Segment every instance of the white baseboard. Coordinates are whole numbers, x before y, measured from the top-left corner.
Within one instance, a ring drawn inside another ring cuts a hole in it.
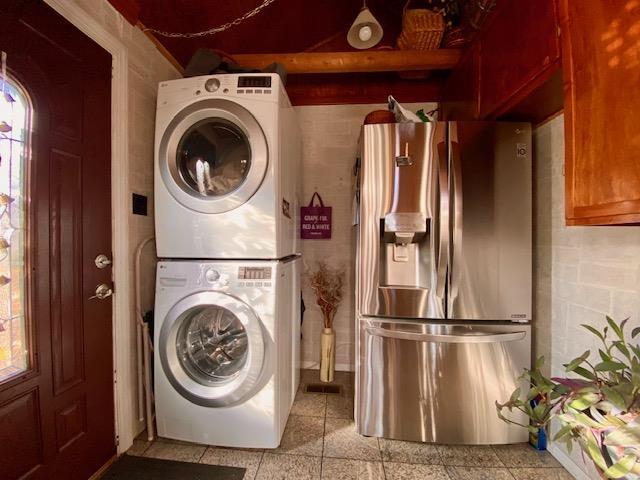
[[[351,364],[343,363],[338,363],[334,366],[336,371],[344,371],[351,372],[355,371],[355,365]],[[301,361],[301,369],[308,369],[319,370],[319,362],[311,361]]]
[[[564,450],[555,444],[550,442],[548,446],[548,450],[565,469],[570,473],[578,480],[594,480],[583,470],[568,456]]]

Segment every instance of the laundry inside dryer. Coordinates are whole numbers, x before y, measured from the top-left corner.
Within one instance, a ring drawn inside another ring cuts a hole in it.
[[[246,136],[242,130],[228,121],[218,118],[209,118],[195,124],[187,130],[179,142],[177,154],[177,160],[179,172],[189,191],[195,191],[204,196],[221,196],[233,192],[244,182],[250,167],[251,149]]]

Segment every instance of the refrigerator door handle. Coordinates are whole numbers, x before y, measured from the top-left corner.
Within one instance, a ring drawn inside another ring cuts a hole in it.
[[[488,333],[455,335],[448,335],[421,333],[399,330],[390,330],[373,324],[369,321],[365,328],[366,332],[370,335],[394,339],[406,340],[424,342],[451,343],[465,343],[469,344],[488,343],[495,343],[517,341],[524,339],[527,333],[526,331],[520,331],[504,333]]]
[[[448,265],[449,247],[449,187],[447,165],[446,145],[443,141],[437,145],[438,163],[438,180],[440,192],[438,256],[437,262],[436,283],[436,296],[439,298],[444,298],[445,294],[447,263]]]
[[[450,293],[450,303],[458,296],[459,287],[461,279],[461,270],[460,266],[462,255],[463,213],[462,173],[460,153],[460,148],[457,135],[457,126],[455,122],[449,123],[449,148],[451,164],[453,191],[453,210],[452,233],[452,243],[450,247],[450,282],[451,286]]]

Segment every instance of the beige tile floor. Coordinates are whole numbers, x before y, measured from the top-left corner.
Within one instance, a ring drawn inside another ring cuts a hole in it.
[[[356,433],[353,421],[353,375],[345,372],[337,372],[335,381],[343,386],[343,393],[329,395],[304,393],[303,388],[306,383],[318,381],[317,371],[305,370],[301,376],[301,387],[298,393],[280,446],[274,450],[220,448],[161,439],[149,444],[143,435],[135,440],[129,454],[183,461],[242,467],[246,469],[245,480],[263,479],[274,480],[471,480],[568,480],[573,479],[550,454],[537,452],[525,444],[498,446],[452,446],[427,444],[363,437]]]

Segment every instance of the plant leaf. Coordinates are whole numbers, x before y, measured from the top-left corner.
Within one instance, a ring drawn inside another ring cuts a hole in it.
[[[625,400],[621,394],[617,391],[612,388],[607,386],[603,386],[602,390],[607,400],[611,403],[616,407],[623,411],[627,409],[627,405]]]
[[[600,356],[603,361],[612,361],[612,357],[601,349],[598,350]]]
[[[518,400],[520,396],[521,389],[519,386],[511,395],[509,402],[510,403],[514,403]]]
[[[585,410],[599,402],[600,398],[599,394],[595,393],[587,393],[577,397],[569,403],[570,407],[581,411]]]
[[[584,368],[585,367],[578,366],[572,371],[575,373],[581,376],[590,380],[595,380],[597,379],[596,375],[592,372]]]
[[[624,341],[624,337],[623,332],[619,325],[610,317],[606,315],[606,320],[609,325],[619,338],[620,340]]]
[[[620,330],[623,331],[625,326],[629,320],[629,316],[620,323]]]
[[[603,361],[595,366],[594,370],[604,372],[622,370],[628,367],[623,363],[618,362],[614,361]]]
[[[619,418],[618,416],[609,414],[606,414],[605,417],[609,424],[610,424],[617,427],[622,427],[626,425],[624,421]]]
[[[578,357],[577,357],[567,364],[564,365],[566,369],[567,372],[573,371],[576,367],[583,363],[589,356],[590,354],[590,350],[586,350],[583,354]]]
[[[637,327],[633,329],[631,334],[632,338],[635,338],[639,333],[640,335],[640,327]]]
[[[576,410],[569,407],[570,415],[574,417],[575,421],[580,424],[588,427],[598,429],[603,427],[599,423],[592,419],[587,415],[581,412]]]
[[[553,439],[553,441],[557,441],[561,439],[566,435],[567,435],[572,431],[573,427],[572,425],[568,424],[566,424],[556,433]]]
[[[625,456],[621,459],[615,464],[608,468],[604,472],[604,476],[607,478],[622,478],[628,474],[635,464],[637,460],[637,456],[630,454]]]
[[[540,402],[535,406],[533,410],[534,416],[534,420],[535,420],[541,423],[547,423],[548,419],[549,418],[545,418],[546,414],[547,405],[546,402]]]
[[[609,446],[628,447],[637,447],[640,443],[640,424],[634,423],[632,424],[628,424],[621,426],[613,430],[605,437],[604,444]]]
[[[582,324],[581,326],[586,329],[599,338],[604,342],[604,335],[595,328],[593,326],[586,324]]]
[[[592,434],[586,437],[586,448],[587,452],[596,465],[604,471],[607,467],[605,460],[599,447],[597,443]]]
[[[629,360],[631,360],[631,356],[629,350],[624,342],[620,341],[613,342],[613,346],[617,349]]]

